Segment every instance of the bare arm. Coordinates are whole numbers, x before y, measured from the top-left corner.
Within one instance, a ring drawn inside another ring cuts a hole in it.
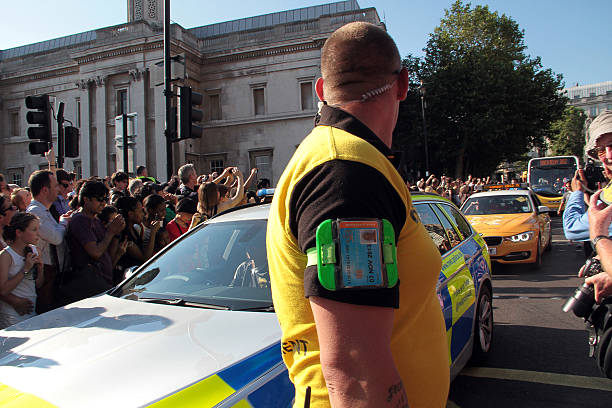
[[[395,365],[390,346],[394,312],[392,308],[355,305],[330,300],[319,297],[309,297],[316,325],[321,352],[320,357],[323,374],[328,388],[331,405],[335,408],[342,407],[408,407],[407,399],[403,384]]]
[[[34,311],[34,306],[33,302],[26,298],[20,297],[10,293],[0,297],[1,300],[7,303],[15,309],[19,315],[23,315],[31,313]]]
[[[226,201],[218,205],[218,213],[234,207],[240,203],[244,197],[243,176],[239,169],[235,167],[235,174],[237,181],[236,189],[236,193]]]
[[[11,278],[9,278],[8,273],[9,269],[12,264],[12,259],[9,253],[5,251],[0,256],[0,295],[5,296],[11,293],[19,284],[24,279],[25,273],[33,267],[39,257],[32,253],[26,254],[26,260],[23,268],[15,275]]]
[[[244,189],[248,189],[252,182],[253,182],[254,178],[257,173],[257,168],[252,168],[249,176],[247,179],[244,184]]]
[[[229,167],[225,169],[224,170],[218,177],[211,181],[214,182],[216,184],[220,183],[223,179],[228,178],[231,176],[231,167]]]

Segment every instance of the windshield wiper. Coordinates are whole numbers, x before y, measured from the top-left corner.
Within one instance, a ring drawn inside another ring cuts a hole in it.
[[[203,303],[199,302],[187,301],[181,298],[174,298],[170,299],[160,298],[145,298],[141,297],[137,300],[149,303],[154,303],[171,305],[178,306],[194,307],[210,309],[221,310],[232,310],[228,306],[212,304]]]
[[[250,311],[269,312],[274,312],[275,310],[273,305],[268,305],[264,306],[261,306],[249,308],[235,309],[232,310],[239,311]]]

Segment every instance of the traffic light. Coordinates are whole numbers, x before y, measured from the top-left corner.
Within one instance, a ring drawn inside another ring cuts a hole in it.
[[[36,155],[43,154],[49,150],[50,143],[52,142],[51,123],[51,116],[49,100],[49,96],[45,94],[38,96],[30,96],[26,97],[25,102],[27,108],[32,110],[27,112],[26,117],[27,123],[38,126],[32,126],[28,128],[27,133],[29,139],[34,139],[39,141],[29,143],[29,149],[30,153]]]
[[[191,87],[183,86],[178,86],[178,121],[177,125],[178,135],[178,140],[181,140],[193,138],[200,138],[203,133],[203,128],[193,123],[195,122],[200,122],[203,118],[203,113],[201,110],[193,108],[196,106],[202,105],[203,99],[202,95],[192,91]]]
[[[65,126],[64,129],[64,148],[65,154],[64,152],[65,157],[75,158],[79,156],[79,132],[78,128],[71,126]]]

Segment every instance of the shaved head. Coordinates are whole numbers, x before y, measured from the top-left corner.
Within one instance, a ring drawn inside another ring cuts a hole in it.
[[[383,87],[394,80],[394,76],[401,67],[401,59],[396,45],[392,38],[381,28],[373,24],[361,22],[352,22],[338,29],[328,38],[323,47],[321,58],[321,68],[323,80],[323,89],[326,101],[333,104],[359,99],[369,91]]]

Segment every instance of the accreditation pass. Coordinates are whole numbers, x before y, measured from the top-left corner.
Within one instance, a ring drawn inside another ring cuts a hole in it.
[[[338,239],[341,258],[340,273],[341,271],[341,286],[345,288],[376,287],[383,287],[385,283],[383,278],[381,234],[382,230],[380,221],[375,220],[370,221],[341,221],[337,224],[338,230]]]

